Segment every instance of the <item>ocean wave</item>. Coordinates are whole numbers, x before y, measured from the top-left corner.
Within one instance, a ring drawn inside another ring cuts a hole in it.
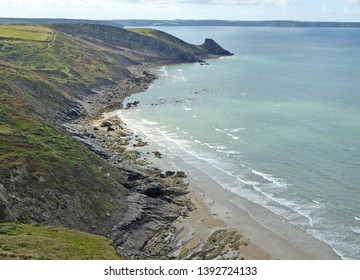
[[[217,152],[223,153],[229,155],[241,155],[241,152],[233,150],[226,150],[216,149]]]
[[[272,183],[279,187],[286,188],[288,185],[281,179],[276,178],[269,174],[264,173],[259,171],[257,171],[253,169],[251,169],[251,171],[252,173],[261,177],[267,181]]]
[[[246,128],[238,128],[230,130],[231,132],[235,132],[242,131],[246,130]]]
[[[167,71],[165,66],[161,67],[158,71],[159,71],[161,76],[168,77],[169,75],[168,71]]]
[[[213,149],[219,149],[224,150],[228,148],[225,146],[219,145],[219,143],[212,144],[204,142],[206,143],[204,143],[208,148]]]
[[[247,185],[251,186],[258,185],[258,182],[248,181],[240,177],[233,174],[229,171],[226,170],[219,165],[223,160],[219,157],[215,157],[209,154],[209,156],[201,155],[192,148],[194,142],[198,144],[213,147],[213,149],[219,148],[217,150],[222,152],[226,151],[227,153],[237,153],[236,151],[226,150],[227,147],[219,145],[215,145],[213,146],[207,143],[204,143],[197,139],[192,136],[188,137],[192,140],[190,141],[182,139],[175,139],[166,131],[156,128],[155,129],[168,141],[174,143],[178,148],[195,159],[196,160],[189,160],[193,163],[187,162],[199,168],[200,168],[198,161],[203,162],[209,165],[210,169],[205,167],[200,169],[225,188],[226,184],[224,185],[221,181],[217,180],[213,175],[217,173],[209,171],[213,168],[219,171],[223,174],[232,178],[238,182],[242,183],[243,185]],[[186,159],[177,152],[172,151],[174,154],[178,154],[182,159],[186,161]],[[172,149],[167,143],[166,148],[168,149]]]
[[[211,144],[204,142],[206,143],[201,143],[211,149],[216,151],[216,152],[228,155],[241,155],[241,152],[234,150],[229,150],[229,148],[225,146],[217,144]]]
[[[285,207],[291,211],[296,213],[302,217],[303,217],[309,220],[310,227],[311,226],[313,226],[313,219],[310,215],[310,214],[315,211],[319,209],[314,209],[309,206],[311,205],[306,205],[306,207],[297,204],[289,200],[282,198],[274,197],[274,195],[266,192],[264,191],[259,187],[254,186],[254,189],[263,195],[270,200],[275,202],[282,206],[283,207]],[[299,208],[303,207],[306,209],[301,209]],[[273,211],[276,212],[276,211],[277,210]]]
[[[225,131],[218,128],[214,127],[215,130],[228,136],[235,140],[241,139],[240,138],[240,137],[232,135],[233,134],[228,133]]]
[[[148,125],[153,126],[158,124],[158,122],[150,121],[145,119],[141,119],[142,122]]]
[[[184,106],[185,111],[191,111],[192,109],[193,108],[186,107]]]
[[[175,74],[171,76],[171,81],[172,83],[183,82],[187,81],[187,79],[184,75],[182,70],[180,69],[176,69],[178,70],[178,74],[177,75]]]
[[[351,227],[351,230],[355,233],[360,235],[360,227]]]
[[[354,219],[358,221],[360,221],[360,218],[355,216]]]
[[[241,178],[236,176],[237,181],[238,181],[244,184],[245,185],[251,186],[254,187],[260,184],[258,182],[245,180]]]

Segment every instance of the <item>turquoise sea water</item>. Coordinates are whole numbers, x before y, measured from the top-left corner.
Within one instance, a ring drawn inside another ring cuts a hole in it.
[[[156,70],[159,78],[147,92],[132,96],[130,100],[139,100],[141,105],[138,109],[122,112],[125,119],[171,153],[204,172],[234,194],[265,208],[280,219],[284,219],[291,224],[328,244],[344,259],[360,259],[360,29],[334,29],[227,27],[162,27],[161,29],[192,43],[201,44],[205,37],[213,38],[225,48],[237,55],[207,62],[211,65],[187,64],[163,67]]]

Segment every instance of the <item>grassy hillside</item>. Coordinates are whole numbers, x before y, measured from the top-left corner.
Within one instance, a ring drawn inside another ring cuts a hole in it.
[[[201,56],[202,55],[206,54],[206,51],[199,46],[189,44],[169,34],[155,29],[147,28],[128,28],[129,31],[148,36],[169,45],[182,51],[185,52]]]
[[[114,248],[110,245],[108,240],[104,237],[59,227],[50,226],[28,225],[22,225],[11,223],[0,224],[0,259],[50,260],[115,260],[120,258],[115,252]]]
[[[133,60],[133,62],[173,63],[178,62],[194,62],[199,59],[195,56],[208,54],[204,49],[187,43],[177,38],[163,32],[155,30],[143,29],[123,29],[102,25],[95,26],[93,25],[80,24],[75,26],[67,25],[54,25],[54,29],[79,37],[83,40],[94,43],[99,43],[105,46],[121,51],[124,57]]]
[[[47,27],[37,26],[26,27],[27,32],[19,31],[19,26],[3,26],[0,30],[0,59],[13,64],[18,67],[37,72],[52,80],[66,85],[81,86],[95,86],[104,83],[112,83],[117,76],[122,77],[126,76],[130,74],[122,61],[122,57],[111,49],[101,46],[89,43],[85,41],[67,34],[61,33]],[[36,38],[45,37],[47,35],[47,40],[33,40]],[[45,34],[44,30],[48,31]]]
[[[158,31],[150,30],[129,30],[103,25],[72,24],[68,25],[38,26],[15,25],[0,27],[0,222],[40,223],[66,227],[97,234],[106,235],[112,227],[120,222],[127,207],[128,190],[124,187],[127,183],[122,171],[111,165],[66,133],[60,123],[78,118],[84,115],[85,111],[78,101],[88,94],[94,94],[92,88],[115,83],[132,75],[128,68],[133,65],[198,61],[197,55],[206,55],[207,51],[201,47],[190,45],[174,37]],[[52,229],[12,225],[16,228],[10,236],[0,238],[1,253],[9,257],[4,246],[10,245],[11,256],[18,259],[28,255],[32,258],[62,258],[66,256],[49,253],[40,253],[35,250],[38,244],[48,243],[48,238],[63,242],[55,238],[64,235],[78,237],[78,233],[56,229],[57,234],[51,236]],[[21,246],[32,249],[28,252],[22,251]],[[78,258],[70,254],[66,258]],[[31,243],[27,238],[40,243]],[[85,258],[89,257],[85,254],[79,252]]]
[[[53,37],[53,31],[49,28],[41,26],[35,26],[37,27],[32,26],[20,25],[8,26],[4,25],[6,26],[0,26],[0,38],[5,39],[13,39],[29,41],[51,41]]]
[[[17,220],[21,222],[50,222],[57,225],[63,225],[88,231],[95,227],[92,231],[103,234],[110,228],[113,223],[110,218],[105,219],[106,214],[119,211],[126,206],[123,202],[127,192],[121,185],[126,181],[119,171],[91,152],[73,138],[65,134],[63,130],[56,124],[56,120],[53,116],[58,111],[70,110],[74,104],[69,95],[62,91],[38,74],[16,68],[9,72],[9,64],[1,68],[0,97],[0,182],[6,190],[3,195],[9,206],[8,220]]]
[[[131,74],[126,66],[141,62],[134,62],[125,54],[111,47],[98,44],[67,34],[50,27],[34,26],[2,26],[0,45],[0,182],[3,189],[0,193],[0,220],[27,222],[35,221],[67,226],[72,228],[104,234],[119,220],[126,205],[127,190],[123,187],[125,180],[121,172],[90,151],[80,143],[66,134],[59,124],[63,120],[79,117],[83,112],[76,101],[76,97],[82,97],[90,87],[112,83]],[[39,40],[45,38],[43,34],[48,34],[48,40]],[[38,34],[38,40],[33,40],[36,36],[31,33]]]

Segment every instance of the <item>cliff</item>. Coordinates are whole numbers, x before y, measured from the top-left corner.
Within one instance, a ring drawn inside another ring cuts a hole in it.
[[[143,234],[139,248],[164,225],[177,217],[182,207],[170,203],[169,199],[173,201],[183,192],[170,188],[171,182],[164,183],[159,174],[154,174],[150,171],[135,170],[130,160],[123,162],[121,166],[109,162],[107,154],[90,143],[89,139],[95,136],[87,131],[76,133],[64,128],[64,123],[80,119],[89,114],[89,109],[83,106],[83,101],[92,96],[104,97],[96,92],[95,87],[125,85],[118,90],[119,95],[141,90],[155,78],[146,71],[139,75],[129,70],[133,67],[141,67],[148,64],[155,65],[185,62],[196,62],[220,49],[212,43],[210,47],[190,45],[166,33],[150,29],[140,29],[128,30],[111,26],[88,24],[59,24],[46,26],[30,26],[24,25],[0,26],[0,222],[35,223],[65,227],[107,236],[113,228],[112,235],[118,246],[125,243],[139,233]],[[149,182],[168,189],[161,197],[153,197],[147,189]],[[157,219],[163,220],[145,231],[142,227],[136,231],[125,227],[130,224],[139,228],[139,221],[144,224],[152,222]],[[124,233],[124,229],[128,229],[128,239],[119,242],[119,235]],[[114,106],[113,102],[108,97],[106,100]],[[139,205],[139,209],[132,209],[135,204]],[[132,255],[125,252],[117,252],[123,255]],[[100,103],[94,107],[103,107]]]

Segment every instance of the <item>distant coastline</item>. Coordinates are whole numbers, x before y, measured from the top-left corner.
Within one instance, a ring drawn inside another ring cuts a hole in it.
[[[304,21],[282,20],[263,20],[259,21],[225,20],[183,20],[179,19],[173,20],[157,20],[135,19],[131,19],[125,20],[121,19],[109,20],[82,20],[76,19],[54,18],[10,18],[0,17],[0,24],[65,24],[69,23],[73,24],[75,23],[98,24],[108,25],[116,27],[133,26],[201,26],[223,26],[246,27],[288,27],[292,28],[297,27],[320,28],[360,28],[360,22],[343,22],[321,21]]]

